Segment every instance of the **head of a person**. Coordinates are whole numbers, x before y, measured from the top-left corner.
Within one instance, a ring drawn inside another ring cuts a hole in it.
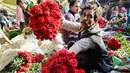
[[[17,0],[16,4],[19,5],[23,2],[21,0]]]
[[[80,8],[80,2],[76,0],[72,0],[69,5],[70,10],[75,14],[77,14],[79,12]]]
[[[80,20],[82,29],[85,30],[87,29],[93,25],[94,25],[95,22],[97,22],[97,16],[94,8],[90,5],[86,6],[82,9],[82,10],[80,14]]]

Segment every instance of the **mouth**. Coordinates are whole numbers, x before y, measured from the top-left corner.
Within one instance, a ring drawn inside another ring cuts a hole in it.
[[[89,19],[93,18],[92,17],[92,14],[88,14],[87,17]]]

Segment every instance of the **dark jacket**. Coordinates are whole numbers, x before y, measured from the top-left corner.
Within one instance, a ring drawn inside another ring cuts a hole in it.
[[[98,25],[99,24],[96,24],[94,25],[87,30],[81,33],[80,31],[79,36],[79,40],[68,50],[73,51],[77,54],[76,57],[78,61],[78,67],[79,69],[83,69],[87,72],[85,73],[89,73],[90,71],[91,70],[96,69],[104,73],[106,72],[106,73],[110,71],[111,71],[112,67],[111,66],[110,59],[104,44],[102,38],[100,34],[101,34],[101,31]]]

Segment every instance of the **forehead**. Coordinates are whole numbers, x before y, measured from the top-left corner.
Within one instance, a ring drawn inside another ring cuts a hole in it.
[[[82,14],[83,13],[94,12],[94,9],[87,9],[83,10]]]
[[[73,6],[80,6],[80,3],[79,2],[75,2]]]

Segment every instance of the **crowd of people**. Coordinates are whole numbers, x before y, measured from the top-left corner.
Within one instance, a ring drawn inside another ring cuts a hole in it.
[[[113,69],[114,70],[113,66],[110,60],[110,56],[108,55],[107,50],[104,43],[102,38],[103,34],[103,32],[108,31],[123,31],[127,27],[130,25],[130,7],[124,4],[122,0],[115,0],[111,1],[111,0],[103,2],[105,1],[101,0],[66,0],[68,1],[60,0],[53,0],[58,4],[62,14],[61,25],[59,32],[61,33],[62,37],[64,43],[60,44],[64,47],[56,47],[60,49],[66,48],[71,52],[75,52],[76,56],[76,58],[78,61],[78,68],[80,69],[84,69],[86,73],[91,73],[91,71],[96,70],[98,70],[98,72],[106,73],[110,73]],[[37,0],[37,3],[33,0],[17,0],[16,15],[16,22],[18,26],[21,31],[26,27],[28,27],[29,19],[30,14],[29,11],[34,5],[46,0]],[[7,25],[7,24],[0,23],[2,25],[3,25],[1,28],[5,27],[6,29]],[[0,15],[0,19],[1,18],[3,17],[1,13]],[[130,4],[129,0],[128,1],[129,2]]]

